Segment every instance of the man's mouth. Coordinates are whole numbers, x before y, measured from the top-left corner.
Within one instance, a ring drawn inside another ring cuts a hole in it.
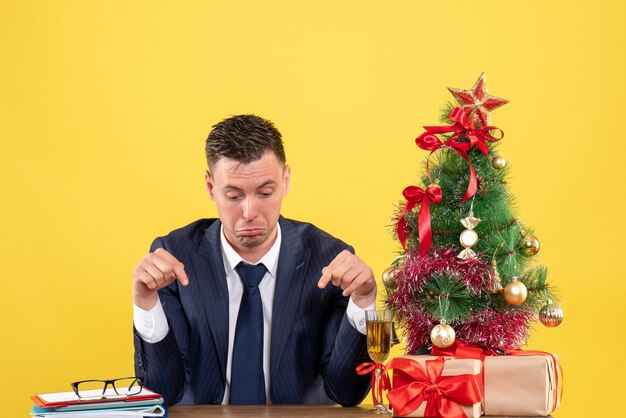
[[[254,236],[262,234],[265,230],[262,228],[244,228],[246,229],[241,229],[237,230],[237,234],[240,236]]]

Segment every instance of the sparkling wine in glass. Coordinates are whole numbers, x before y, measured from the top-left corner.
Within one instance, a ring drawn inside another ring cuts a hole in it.
[[[366,311],[366,334],[368,354],[375,363],[381,364],[386,360],[389,355],[391,346],[392,324],[392,318],[391,311],[387,310],[377,310],[375,311]],[[376,368],[375,373],[375,382],[372,388],[377,398],[377,402],[374,407],[370,412],[380,414],[390,414],[393,412],[385,407],[382,400],[382,390],[380,383],[382,372],[381,368]]]

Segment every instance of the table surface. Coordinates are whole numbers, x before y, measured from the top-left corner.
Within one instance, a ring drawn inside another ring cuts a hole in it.
[[[318,418],[326,415],[334,417],[372,417],[377,415],[372,415],[367,412],[371,407],[371,405],[363,405],[359,407],[354,407],[346,408],[335,405],[274,405],[268,406],[262,405],[240,406],[204,405],[180,405],[169,408],[168,418],[191,418],[214,417],[257,417],[284,418],[288,417],[309,418]],[[509,418],[519,418],[517,417],[506,417]]]
[[[359,407],[345,408],[335,405],[273,405],[269,406],[261,405],[232,406],[212,405],[178,405],[170,408],[168,414],[168,418],[187,418],[218,417],[277,417],[318,418],[325,415],[340,417],[362,417],[368,415],[366,407]]]

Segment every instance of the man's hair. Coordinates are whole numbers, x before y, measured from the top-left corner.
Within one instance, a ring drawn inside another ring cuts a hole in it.
[[[258,160],[268,151],[273,152],[280,162],[284,165],[286,161],[285,153],[281,135],[272,122],[252,114],[244,114],[230,117],[214,125],[206,141],[205,149],[208,167],[212,170],[215,164],[222,158],[229,158],[244,164]]]

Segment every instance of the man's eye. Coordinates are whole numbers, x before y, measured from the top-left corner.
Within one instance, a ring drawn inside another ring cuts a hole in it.
[[[262,197],[269,197],[273,194],[273,190],[269,190],[271,191],[262,191],[258,194]]]
[[[238,200],[242,197],[241,196],[240,194],[228,194],[226,195],[227,199],[234,201]]]

